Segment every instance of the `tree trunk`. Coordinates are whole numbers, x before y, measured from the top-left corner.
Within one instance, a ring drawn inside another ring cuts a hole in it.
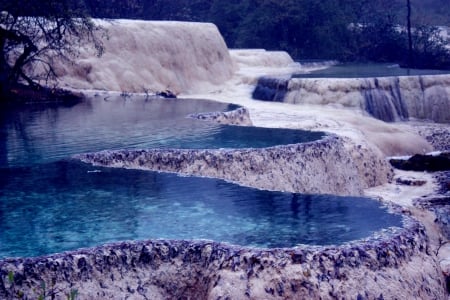
[[[22,79],[26,81],[31,87],[36,87],[36,84],[24,73],[23,68],[30,56],[38,50],[29,37],[13,30],[8,30],[0,27],[0,50],[2,51],[0,59],[0,92],[3,93],[7,92],[10,87],[18,83]],[[12,66],[6,61],[4,49],[8,40],[23,46],[23,50],[17,58]]]
[[[8,80],[10,71],[10,67],[6,61],[4,54],[4,50],[6,43],[6,38],[4,35],[2,30],[0,30],[0,52],[1,50],[0,59],[0,95],[3,95],[8,88]]]
[[[408,41],[408,59],[407,64],[408,66],[412,66],[413,64],[413,55],[412,42],[411,23],[411,5],[410,0],[407,0],[407,21]]]

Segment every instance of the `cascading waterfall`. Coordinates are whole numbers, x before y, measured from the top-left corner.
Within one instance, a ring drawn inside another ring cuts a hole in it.
[[[256,99],[268,101],[273,101],[282,102],[287,92],[289,82],[289,78],[278,78],[266,77],[262,77],[258,80],[258,84],[252,94],[252,98]]]
[[[361,90],[364,96],[365,102],[363,103],[366,111],[377,119],[390,122],[409,119],[409,116],[406,104],[403,102],[401,90],[399,84],[399,77],[394,77],[390,86],[386,89],[380,88],[378,78],[370,79],[367,80],[366,84],[369,88]]]
[[[338,105],[344,107],[357,108],[367,112],[378,119],[390,122],[411,119],[419,119],[445,123],[450,122],[450,75],[425,75],[423,76],[410,76],[367,78],[293,78],[287,81],[279,77],[260,79],[253,95],[255,99],[270,101],[278,101],[295,104]]]

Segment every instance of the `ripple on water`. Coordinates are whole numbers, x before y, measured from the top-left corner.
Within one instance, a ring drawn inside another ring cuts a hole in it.
[[[0,132],[4,137],[0,142],[0,166],[23,166],[63,159],[78,153],[93,152],[108,149],[179,148],[186,149],[267,147],[277,145],[312,141],[323,137],[323,133],[297,130],[233,126],[195,120],[186,116],[196,112],[225,111],[237,108],[233,105],[203,100],[173,99],[155,99],[147,101],[143,99],[119,99],[115,101],[106,101],[99,99],[87,99],[83,102],[71,107],[29,107],[18,110],[0,111]]]
[[[96,167],[97,172],[89,173],[94,167],[75,161],[69,160],[23,168],[13,168],[1,171],[3,175],[0,180],[0,215],[0,257],[11,256],[33,256],[98,245],[103,243],[124,240],[137,240],[163,238],[168,239],[207,239],[245,246],[262,247],[290,247],[300,244],[325,245],[342,243],[367,237],[373,233],[389,226],[401,226],[402,216],[389,213],[376,201],[365,198],[324,195],[307,195],[257,190],[240,186],[215,179],[188,177],[146,171],[113,169]]]
[[[187,177],[152,172],[94,167],[66,158],[73,154],[108,149],[133,148],[185,148],[262,147],[303,142],[320,139],[323,134],[292,130],[227,126],[185,118],[191,113],[211,111],[224,111],[236,107],[214,102],[175,99],[147,101],[127,98],[110,101],[92,99],[71,107],[31,107],[14,111],[1,111],[0,132],[4,138],[0,139],[0,248],[0,257],[13,256],[34,256],[93,246],[114,241],[164,238],[171,239],[207,239],[245,246],[264,247],[290,247],[300,244],[337,244],[366,237],[376,231],[389,226],[401,226],[401,217],[386,212],[378,202],[363,198],[295,194],[256,190],[214,179]]]

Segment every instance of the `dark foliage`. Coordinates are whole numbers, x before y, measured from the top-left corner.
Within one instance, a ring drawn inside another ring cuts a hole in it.
[[[6,1],[2,0],[0,17],[0,48],[2,52],[0,56],[0,93],[4,99],[14,98],[19,90],[23,90],[25,95],[30,89],[37,93],[43,93],[47,99],[54,95],[59,95],[60,91],[56,89],[52,91],[42,87],[57,76],[54,70],[54,62],[55,58],[69,60],[77,54],[80,45],[87,41],[93,42],[100,54],[102,50],[102,42],[95,37],[94,32],[99,29],[87,16],[87,12],[84,2],[70,1],[56,1],[48,0],[38,1],[32,0]]]
[[[364,61],[395,62],[422,68],[449,68],[450,56],[443,40],[438,38],[437,28],[429,25],[435,22],[445,25],[450,25],[450,6],[444,4],[447,0],[410,0],[412,11],[411,17],[414,43],[413,53],[409,52],[407,30],[407,0],[326,0],[322,1],[308,0],[182,0],[113,0],[106,3],[99,0],[86,0],[86,5],[94,17],[144,19],[157,20],[208,21],[216,24],[230,48],[263,48],[271,50],[286,50],[296,59],[327,58],[348,61]],[[408,53],[411,53],[411,60],[407,61]]]
[[[86,41],[93,41],[101,54],[101,43],[92,33],[98,29],[87,17],[162,20],[203,21],[216,23],[230,48],[264,48],[270,50],[286,50],[296,59],[336,59],[344,61],[363,61],[396,62],[412,67],[450,69],[450,52],[437,27],[430,26],[431,21],[450,23],[450,6],[444,5],[447,0],[411,0],[411,50],[409,46],[407,27],[407,0],[228,0],[112,0],[108,1],[92,0],[0,0],[0,47],[2,51],[0,58],[0,92],[8,91],[20,84],[35,87],[45,84],[56,76],[53,67],[54,57],[69,59],[75,55],[79,46]],[[28,70],[34,70],[32,77]]]

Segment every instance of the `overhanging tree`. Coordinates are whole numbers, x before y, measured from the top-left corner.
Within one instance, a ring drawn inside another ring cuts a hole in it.
[[[77,55],[79,47],[88,42],[93,43],[99,56],[103,50],[101,39],[97,38],[96,31],[100,30],[87,15],[83,2],[67,0],[58,1],[46,0],[37,1],[33,0],[0,0],[0,7],[0,93],[5,95],[21,86],[36,90],[42,88],[52,79],[56,79],[56,73],[54,69],[54,63],[58,60],[71,60]]]

